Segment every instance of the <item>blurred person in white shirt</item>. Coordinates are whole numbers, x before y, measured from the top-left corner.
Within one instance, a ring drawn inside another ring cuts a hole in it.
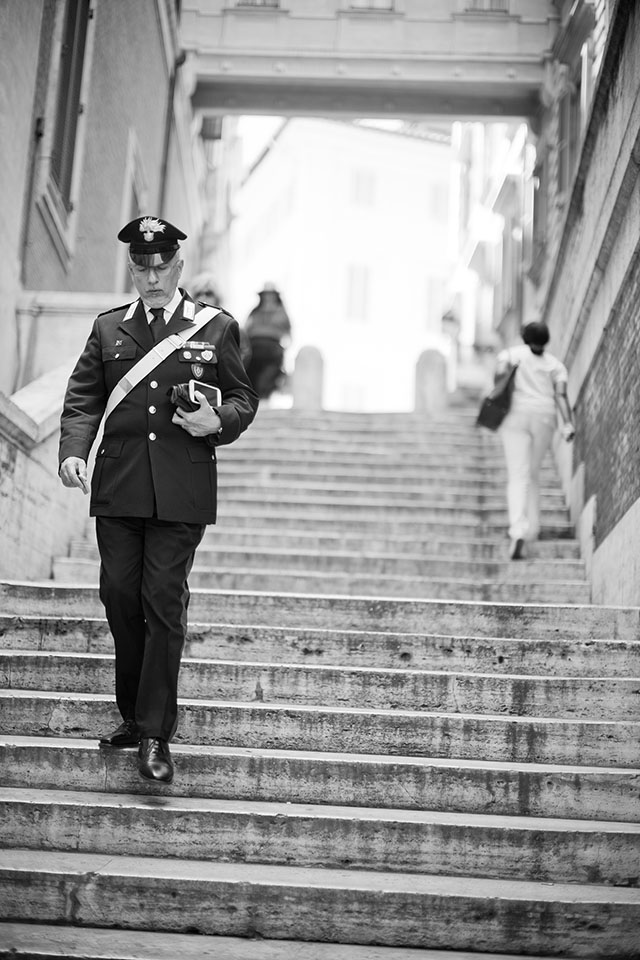
[[[540,529],[540,469],[556,428],[558,411],[563,421],[562,430],[565,440],[572,441],[575,435],[572,413],[567,396],[567,370],[563,363],[545,350],[550,337],[548,327],[544,322],[534,321],[525,325],[522,330],[523,344],[502,351],[497,358],[496,377],[505,371],[511,363],[517,365],[510,409],[498,431],[504,447],[508,479],[507,489],[510,547],[509,557],[514,560],[523,559],[526,542],[537,539]]]

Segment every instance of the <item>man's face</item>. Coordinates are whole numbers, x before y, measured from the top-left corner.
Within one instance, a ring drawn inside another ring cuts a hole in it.
[[[176,253],[172,260],[150,267],[138,265],[129,260],[128,265],[129,272],[136,288],[143,301],[151,307],[163,307],[170,302],[177,288],[183,266],[183,262]]]

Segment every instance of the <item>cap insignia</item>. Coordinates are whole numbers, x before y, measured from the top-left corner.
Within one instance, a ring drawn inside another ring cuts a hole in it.
[[[139,230],[143,233],[144,240],[148,242],[152,241],[154,239],[155,233],[164,233],[166,225],[157,219],[149,217],[141,219],[139,226]]]

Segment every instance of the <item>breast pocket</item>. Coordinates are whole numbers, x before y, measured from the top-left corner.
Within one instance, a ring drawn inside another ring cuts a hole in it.
[[[116,383],[130,370],[134,363],[136,358],[136,348],[135,344],[127,344],[122,346],[104,347],[102,350],[102,359],[106,385],[109,390],[112,390]]]

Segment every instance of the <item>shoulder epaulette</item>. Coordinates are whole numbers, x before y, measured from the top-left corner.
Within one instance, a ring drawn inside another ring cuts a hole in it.
[[[102,316],[110,314],[116,312],[124,310],[125,311],[131,306],[131,302],[120,306],[109,309],[98,314],[98,316]]]

